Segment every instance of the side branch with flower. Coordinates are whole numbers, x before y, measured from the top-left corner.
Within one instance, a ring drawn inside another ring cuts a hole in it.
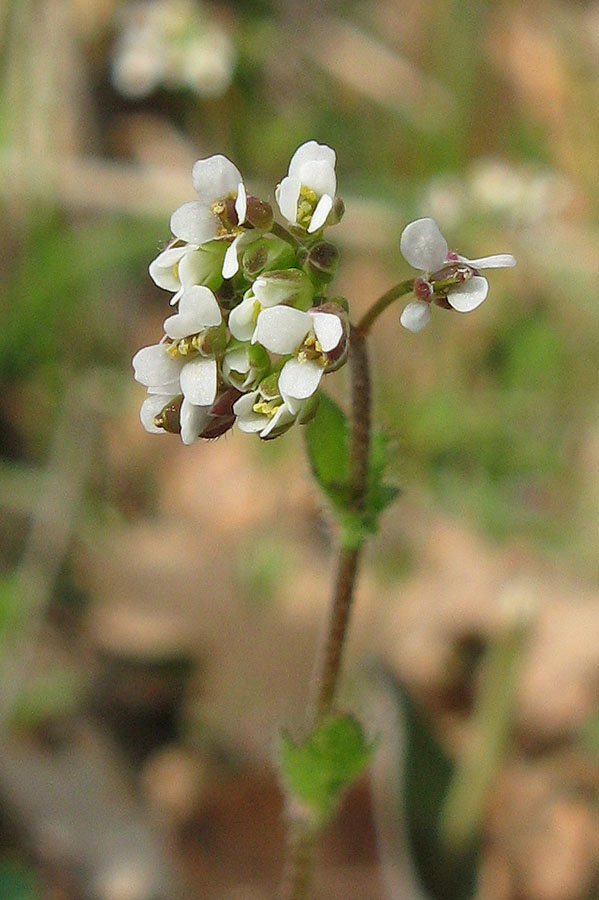
[[[398,492],[384,481],[384,436],[371,430],[371,397],[367,336],[378,317],[400,297],[413,293],[399,320],[406,329],[417,333],[430,321],[432,305],[461,312],[473,311],[487,297],[488,283],[479,270],[516,264],[508,253],[471,260],[451,251],[433,219],[422,218],[406,226],[399,241],[403,256],[420,274],[391,288],[352,326],[346,298],[327,295],[339,261],[338,249],[324,235],[325,229],[340,221],[345,207],[336,192],[335,151],[311,140],[297,149],[274,195],[287,226],[276,222],[271,203],[249,194],[239,170],[223,155],[196,161],[191,178],[198,197],[175,210],[171,219],[172,241],[148,267],[156,285],[171,292],[176,312],[166,318],[160,342],[140,350],[133,359],[134,376],[148,391],[141,408],[141,421],[147,432],[179,434],[184,444],[219,436],[234,427],[268,441],[282,435],[295,424],[307,426],[307,443],[312,469],[338,523],[339,549],[329,622],[318,667],[306,734],[296,741],[284,733],[280,745],[281,779],[286,793],[289,830],[288,855],[283,890],[285,900],[309,899],[319,835],[334,814],[340,793],[367,764],[374,747],[353,717],[339,713],[335,702],[362,547],[368,535],[377,531],[378,517]],[[351,417],[348,422],[342,412],[321,390],[324,377],[350,362]]]

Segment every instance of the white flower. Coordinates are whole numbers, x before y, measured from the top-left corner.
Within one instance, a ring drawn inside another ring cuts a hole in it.
[[[296,420],[299,410],[292,411],[282,397],[265,398],[259,389],[241,396],[232,407],[237,419],[237,425],[241,431],[248,433],[258,433],[261,438],[266,438],[291,426]]]
[[[469,259],[449,250],[447,243],[433,218],[421,218],[407,225],[401,234],[400,249],[406,261],[415,268],[422,270],[422,275],[415,283],[415,292],[418,298],[407,305],[400,319],[401,324],[409,330],[416,332],[421,330],[430,319],[430,300],[436,297],[445,297],[450,306],[460,312],[468,312],[478,307],[486,298],[488,291],[488,280],[480,275],[478,270],[484,268],[512,267],[517,263],[511,254],[502,254],[475,259]]]
[[[316,232],[324,226],[333,206],[336,190],[336,177],[335,170],[336,154],[331,148],[312,140],[301,145],[292,156],[287,176],[283,178],[275,193],[281,212],[288,222],[306,228],[309,233]]]
[[[257,319],[262,310],[281,304],[295,305],[307,308],[312,301],[314,289],[307,275],[297,268],[265,273],[257,278],[241,303],[230,312],[228,323],[233,338],[243,341],[253,340]]]
[[[164,321],[165,334],[173,340],[173,344],[162,343],[143,348],[133,358],[134,377],[146,387],[150,395],[142,405],[140,416],[145,429],[153,433],[163,430],[156,425],[155,420],[162,410],[182,395],[180,418],[181,437],[184,443],[189,444],[196,440],[209,421],[209,411],[216,398],[218,383],[218,367],[216,359],[196,353],[188,360],[178,350],[178,343],[192,336],[200,335],[207,329],[221,324],[222,317],[217,300],[208,288],[196,285],[186,290],[181,296],[178,312]]]
[[[191,286],[201,284],[216,288],[222,284],[221,272],[225,248],[221,242],[214,241],[200,246],[188,243],[171,245],[159,253],[149,266],[149,274],[157,286],[175,293],[170,302],[173,306],[178,302],[183,291]]]
[[[156,425],[155,420],[166,407],[180,399],[182,393],[181,376],[189,364],[168,354],[168,344],[162,343],[140,349],[133,359],[134,375],[137,381],[146,386],[149,395],[143,403],[140,412],[140,419],[147,432],[154,433],[166,433],[164,429]],[[188,397],[183,397],[180,412],[180,426],[181,438],[185,444],[192,444],[197,438],[209,420],[209,413],[214,397],[205,405],[197,405]]]
[[[279,376],[278,385],[281,396],[292,412],[297,413],[302,403],[316,392],[327,364],[327,354],[336,350],[344,339],[345,331],[340,317],[332,313],[320,312],[316,309],[306,312],[287,306],[276,306],[263,310],[258,317],[256,329],[253,339],[272,352],[280,355],[295,354],[284,363]]]
[[[199,246],[218,237],[235,238],[225,253],[222,272],[224,278],[230,278],[238,271],[239,265],[236,253],[244,243],[249,243],[259,236],[259,231],[244,232],[236,230],[246,221],[247,207],[247,195],[240,172],[232,162],[222,155],[216,155],[196,161],[192,170],[192,183],[200,199],[185,203],[172,214],[170,226],[173,234],[182,241]],[[236,220],[227,226],[223,224],[223,216],[234,214]]]

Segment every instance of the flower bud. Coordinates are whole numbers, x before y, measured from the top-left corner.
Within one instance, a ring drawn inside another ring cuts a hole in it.
[[[293,250],[287,242],[273,235],[266,235],[252,243],[243,253],[241,259],[241,268],[248,279],[253,280],[266,270],[287,269],[295,264],[295,255]]]
[[[241,298],[230,280],[226,280],[215,292],[218,302],[222,310],[226,312],[231,310],[241,302]]]
[[[253,294],[262,306],[270,307],[280,304],[284,304],[305,311],[310,308],[313,299],[314,289],[312,282],[304,272],[295,268],[286,269],[266,272],[256,279],[252,288]]]
[[[251,195],[247,195],[247,203],[246,218],[245,222],[258,229],[267,231],[272,227],[274,220],[274,216],[272,208],[269,203]]]
[[[227,327],[223,320],[218,326],[207,328],[193,338],[193,345],[199,352],[202,356],[209,357],[221,356],[225,349],[227,342]]]
[[[339,261],[339,252],[336,246],[330,242],[326,241],[320,241],[308,250],[305,250],[301,257],[302,267],[312,280],[315,286],[317,291],[329,283],[334,277],[336,273]]]
[[[326,225],[330,226],[338,224],[342,219],[345,212],[345,205],[342,199],[337,196],[334,200],[333,206],[327,218]]]
[[[209,420],[199,435],[200,438],[209,439],[214,439],[224,434],[232,428],[236,417],[233,411],[233,404],[238,400],[241,395],[240,391],[233,387],[229,387],[220,393],[217,397],[209,412]]]

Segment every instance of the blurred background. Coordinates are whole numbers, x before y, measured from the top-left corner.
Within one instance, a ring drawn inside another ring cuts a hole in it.
[[[392,474],[404,492],[367,553],[356,606],[341,703],[358,710],[382,741],[373,777],[351,790],[327,839],[317,897],[324,899],[589,900],[599,897],[599,295],[599,3],[568,0],[385,0],[306,3],[247,0],[212,5],[186,0],[1,0],[0,150],[3,251],[0,260],[0,897],[4,900],[259,900],[274,897],[281,866],[283,829],[273,750],[277,730],[300,725],[329,587],[329,558],[334,538],[307,471],[300,428],[267,445],[237,432],[186,449],[175,437],[146,435],[137,416],[145,391],[131,379],[130,357],[141,346],[157,342],[170,298],[149,280],[146,266],[169,238],[169,213],[193,196],[189,169],[196,158],[222,152],[236,162],[253,192],[269,199],[297,145],[312,138],[335,147],[346,217],[330,234],[343,251],[335,292],[347,296],[356,319],[384,289],[411,274],[398,249],[401,228],[421,214],[435,217],[452,247],[469,257],[512,251],[519,266],[491,273],[489,299],[472,317],[437,313],[418,337],[399,328],[399,305],[373,333],[377,418],[392,437]],[[342,374],[325,386],[342,401]]]

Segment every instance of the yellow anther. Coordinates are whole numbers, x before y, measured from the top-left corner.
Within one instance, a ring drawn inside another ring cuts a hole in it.
[[[263,400],[256,402],[253,406],[253,411],[259,414],[265,415],[269,418],[273,417],[280,406],[282,401],[278,398],[269,401]]]

